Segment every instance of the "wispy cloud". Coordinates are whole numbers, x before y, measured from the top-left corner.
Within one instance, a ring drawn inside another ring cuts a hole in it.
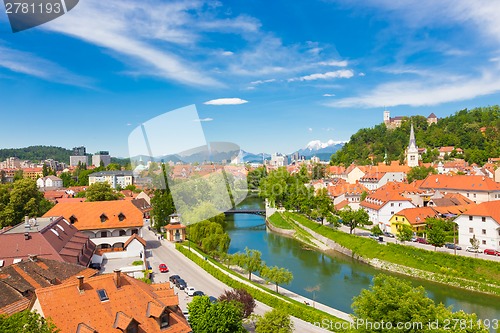
[[[207,101],[202,104],[211,105],[236,105],[248,103],[248,101],[243,99],[237,98],[223,98],[219,99],[216,99]]]
[[[354,74],[352,70],[337,70],[339,71],[335,71],[323,73],[317,73],[299,77],[288,79],[289,82],[300,81],[304,81],[321,80],[339,78],[350,78],[354,76]]]
[[[265,80],[258,80],[250,82],[250,84],[255,85],[259,85],[261,84],[274,82],[277,80],[275,79],[269,79]]]
[[[212,118],[206,117],[208,118],[201,118],[193,120],[196,122],[209,122],[215,120]]]
[[[332,97],[336,95],[334,94],[326,93],[321,96],[325,97]]]
[[[47,81],[76,86],[85,87],[91,87],[91,80],[73,73],[57,64],[48,60],[39,57],[30,53],[17,50],[0,45],[0,66],[14,72],[36,77]]]
[[[347,67],[348,65],[348,61],[344,60],[340,61],[338,60],[332,60],[328,61],[322,61],[318,63],[319,65],[324,66],[341,67]]]
[[[310,132],[314,131],[313,130],[313,128],[309,127],[308,130]]]
[[[140,3],[128,0],[110,0],[106,1],[94,0],[79,2],[77,15],[74,11],[55,20],[41,26],[44,29],[75,37],[117,53],[122,60],[124,55],[126,60],[134,62],[137,67],[142,68],[144,74],[153,75],[190,85],[199,86],[223,86],[220,82],[173,53],[155,44],[154,39],[176,44],[192,43],[198,37],[193,32],[179,27],[190,20],[185,11],[197,8],[199,3],[191,1],[163,4],[154,1]]]

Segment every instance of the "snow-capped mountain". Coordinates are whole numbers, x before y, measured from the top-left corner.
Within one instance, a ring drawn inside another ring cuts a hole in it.
[[[307,159],[313,156],[317,156],[323,161],[329,161],[332,154],[338,150],[342,148],[345,142],[341,141],[328,140],[327,142],[322,142],[319,140],[313,140],[308,143],[305,148],[298,150],[299,154]]]
[[[319,140],[315,140],[311,141],[306,145],[305,149],[313,150],[317,150],[326,148],[331,146],[338,145],[338,144],[342,145],[345,143],[342,141],[335,141],[331,139],[326,142],[322,142]]]

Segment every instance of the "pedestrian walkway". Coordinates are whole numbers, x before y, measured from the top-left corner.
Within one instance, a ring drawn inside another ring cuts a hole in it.
[[[317,309],[323,311],[343,320],[350,322],[354,322],[349,314],[320,303],[314,301],[308,298],[281,287],[279,286],[280,294],[284,296],[295,300],[299,302],[313,306]],[[211,261],[207,261],[211,265],[228,276],[238,281],[254,288],[258,288],[248,281],[238,276],[236,272],[232,274],[222,269]],[[268,285],[263,279],[256,275],[252,273],[253,280],[268,289],[274,288],[274,285]],[[201,255],[197,250],[190,249],[192,253],[193,253],[204,259],[203,255]],[[271,295],[276,296],[271,293],[267,292]],[[259,289],[265,292],[265,290]]]

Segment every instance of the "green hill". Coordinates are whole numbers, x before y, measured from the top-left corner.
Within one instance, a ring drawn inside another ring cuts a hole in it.
[[[47,159],[52,159],[56,160],[60,162],[69,163],[69,157],[72,153],[72,151],[64,148],[52,146],[43,146],[33,146],[22,148],[0,149],[0,160],[2,161],[9,157],[17,157],[22,160],[29,160],[34,162],[38,162]]]
[[[422,116],[414,116],[405,118],[400,128],[388,129],[383,123],[371,128],[361,129],[350,138],[349,142],[345,144],[343,148],[331,156],[331,163],[335,165],[348,165],[354,162],[361,164],[371,164],[369,156],[373,155],[374,163],[383,162],[386,151],[389,160],[404,160],[404,153],[409,141],[410,121],[414,124],[417,145],[421,148],[427,148],[428,152],[423,155],[423,161],[428,162],[436,160],[437,148],[444,146],[453,146],[464,149],[464,159],[470,163],[482,164],[490,157],[500,157],[500,107],[496,106],[477,108],[470,110],[461,110],[450,116],[439,119],[437,124],[428,125],[426,118]]]

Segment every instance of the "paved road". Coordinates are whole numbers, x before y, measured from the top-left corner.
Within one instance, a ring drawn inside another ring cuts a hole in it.
[[[213,277],[175,249],[174,245],[164,240],[160,242],[156,237],[152,231],[148,231],[145,227],[143,237],[147,242],[147,249],[151,251],[151,255],[148,254],[149,263],[153,270],[153,282],[167,282],[169,276],[175,274],[179,275],[187,282],[188,286],[192,286],[208,295],[218,297],[226,290],[232,289]],[[329,331],[315,326],[300,319],[292,317],[295,327],[295,332],[303,332],[320,333]],[[187,310],[187,304],[193,299],[188,296],[182,291],[174,287],[179,297],[179,304],[182,310]],[[257,301],[257,305],[253,313],[261,315],[270,310],[270,307]],[[158,267],[160,263],[164,263],[169,267],[170,273],[160,273]]]
[[[475,253],[465,251],[465,245],[462,250],[457,250],[456,253],[458,255],[477,258],[494,261],[500,262],[500,256],[489,255],[482,253],[477,254]],[[417,247],[420,248],[432,251],[434,251],[434,246],[427,244],[423,244],[415,242],[405,242],[404,245]],[[356,235],[363,236],[367,236],[371,233],[369,231],[362,229],[357,228],[353,231]],[[437,252],[442,252],[447,253],[454,254],[454,250],[443,247],[441,248],[437,248]],[[396,238],[392,238],[384,236],[384,242],[399,243]],[[338,229],[344,232],[349,233],[349,228],[343,225]]]

